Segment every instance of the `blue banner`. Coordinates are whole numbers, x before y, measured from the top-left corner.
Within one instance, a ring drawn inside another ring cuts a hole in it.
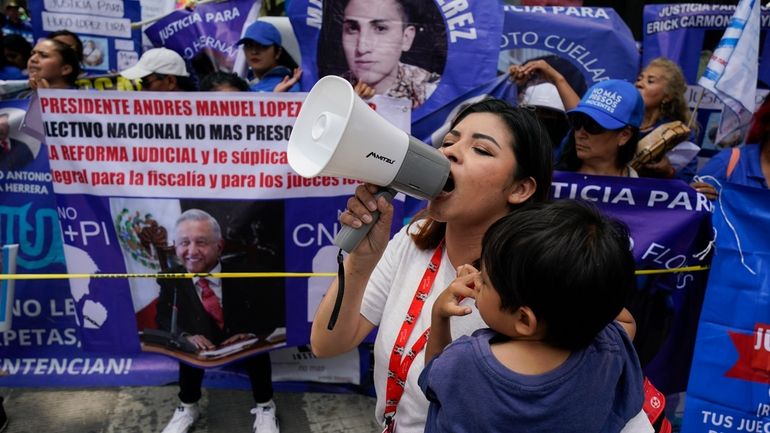
[[[495,66],[502,23],[499,3],[494,0],[450,3],[430,0],[403,2],[387,2],[392,7],[366,7],[370,2],[359,0],[344,2],[305,0],[294,0],[288,6],[287,13],[297,36],[302,54],[302,89],[310,89],[319,78],[329,74],[343,76],[354,82],[362,81],[375,88],[377,94],[409,98],[412,102],[412,121],[419,120],[466,92],[492,79],[495,75]],[[378,21],[396,25],[370,39],[369,32]],[[400,3],[409,5],[410,11],[400,11]],[[410,23],[400,22],[406,14]]]
[[[644,5],[642,52],[642,66],[658,56],[669,58],[680,66],[688,83],[695,84],[702,75],[707,62],[727,27],[736,9],[736,5],[700,4],[676,4]],[[760,49],[759,81],[763,82],[766,87],[770,87],[770,40],[765,36],[770,26],[770,8],[765,7],[761,9],[760,28],[760,41],[764,41]]]
[[[555,171],[551,196],[555,199],[570,198],[594,202],[604,212],[626,223],[630,230],[637,269],[653,269],[667,270],[704,264],[701,253],[707,246],[712,235],[710,221],[712,207],[708,199],[683,182],[653,179],[595,176]],[[638,278],[636,292],[627,305],[637,322],[637,334],[634,342],[646,375],[664,394],[685,391],[692,353],[698,316],[707,274],[703,271],[668,273]]]
[[[49,33],[60,30],[67,30],[78,34],[83,44],[83,70],[92,74],[103,74],[110,71],[118,71],[131,66],[137,62],[142,51],[140,30],[132,28],[131,23],[140,21],[141,17],[139,0],[114,0],[84,1],[62,0],[57,1],[41,0],[30,0],[28,9],[31,13],[35,39],[46,37]]]
[[[682,432],[765,432],[770,424],[770,397],[767,392],[770,381],[770,270],[770,240],[766,229],[770,223],[770,191],[729,183],[723,185],[714,215],[714,227],[718,234],[710,279],[701,315],[687,395]]]
[[[237,57],[243,62],[240,46],[236,46],[236,42],[240,39],[244,26],[255,19],[260,8],[261,2],[252,0],[230,0],[225,2],[216,2],[201,4],[192,10],[184,8],[175,11],[146,28],[145,33],[155,47],[164,47],[176,51],[189,63],[201,53],[210,59],[216,70],[236,71]]]
[[[617,13],[612,8],[520,6],[504,5],[505,20],[500,49],[499,71],[507,73],[507,67],[512,64],[522,64],[533,58],[554,55],[566,60],[573,70],[561,70],[562,75],[566,77],[577,75],[584,77],[585,89],[597,82],[609,79],[622,79],[634,82],[639,70],[639,54],[631,31]],[[579,94],[582,90],[573,85]]]

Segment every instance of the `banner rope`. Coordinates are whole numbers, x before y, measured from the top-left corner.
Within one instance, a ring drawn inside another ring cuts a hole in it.
[[[207,278],[298,278],[321,277],[337,277],[337,272],[320,273],[304,272],[247,272],[237,273],[229,272],[227,273],[111,273],[89,274],[85,273],[75,274],[0,274],[0,281],[7,280],[31,280],[64,279],[84,279],[88,278],[101,279],[136,278],[172,279]],[[670,269],[654,269],[636,270],[634,275],[644,275],[689,272],[709,270],[709,266],[690,266]]]

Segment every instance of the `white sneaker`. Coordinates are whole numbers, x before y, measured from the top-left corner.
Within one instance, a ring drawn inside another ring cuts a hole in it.
[[[258,404],[255,408],[251,409],[250,413],[256,416],[253,426],[253,433],[280,433],[278,422],[276,415],[276,406],[273,400],[271,400],[267,403]]]
[[[200,415],[200,410],[197,403],[189,404],[181,403],[176,409],[172,418],[162,432],[163,433],[186,433],[191,426],[196,422]]]

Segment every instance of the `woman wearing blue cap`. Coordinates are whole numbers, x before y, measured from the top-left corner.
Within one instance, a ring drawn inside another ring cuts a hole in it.
[[[588,89],[576,107],[568,112],[568,117],[571,128],[556,168],[561,170],[574,171],[586,174],[611,176],[638,177],[637,173],[628,164],[633,158],[639,138],[639,128],[644,115],[644,103],[639,91],[630,83],[620,80],[607,80],[598,83]]]
[[[258,92],[296,92],[300,91],[298,82],[301,75],[301,70],[282,47],[282,39],[280,33],[273,24],[258,20],[251,24],[237,44],[242,44],[246,61],[254,78],[250,83],[250,90]]]

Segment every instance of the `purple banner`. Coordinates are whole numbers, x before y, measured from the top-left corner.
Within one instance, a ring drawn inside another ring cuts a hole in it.
[[[630,229],[634,255],[638,269],[657,269],[666,270],[707,264],[702,261],[700,253],[705,249],[712,238],[710,223],[712,205],[709,200],[682,181],[634,178],[594,176],[555,171],[551,195],[555,199],[567,198],[591,201],[608,214],[626,223]],[[627,305],[637,322],[637,333],[634,343],[646,374],[658,388],[666,394],[684,391],[687,383],[697,323],[707,273],[702,271],[670,273],[638,277],[637,290]]]
[[[215,2],[202,4],[191,10],[185,8],[177,10],[156,22],[144,31],[155,47],[164,47],[175,51],[189,62],[201,55],[206,56],[218,70],[236,71],[239,56],[243,62],[240,47],[235,45],[240,38],[245,25],[255,20],[262,2],[251,0],[231,0],[226,2]]]
[[[688,83],[695,84],[702,75],[706,64],[725,31],[736,8],[734,5],[694,4],[676,4],[644,5],[642,63],[643,67],[653,59],[662,56],[670,59],[681,67]],[[760,61],[759,79],[766,87],[770,87],[770,40],[765,36],[770,26],[770,8],[761,7],[760,40],[764,42],[760,47]]]

